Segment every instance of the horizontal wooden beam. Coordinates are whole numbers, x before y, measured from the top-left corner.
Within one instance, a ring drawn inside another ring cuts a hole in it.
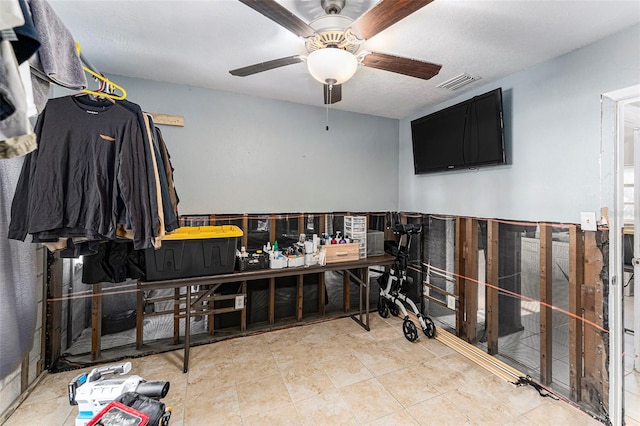
[[[154,124],[159,125],[166,125],[173,126],[184,127],[184,117],[177,115],[172,115],[157,113],[148,113],[152,116]]]

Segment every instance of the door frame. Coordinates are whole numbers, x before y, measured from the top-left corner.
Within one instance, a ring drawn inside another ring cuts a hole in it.
[[[615,425],[623,424],[624,394],[624,363],[623,282],[622,254],[623,208],[624,138],[624,105],[640,99],[640,84],[601,95],[601,150],[600,154],[601,180],[601,206],[609,208],[608,222],[609,228],[609,308],[608,312],[610,337],[609,346],[609,414],[611,423]]]

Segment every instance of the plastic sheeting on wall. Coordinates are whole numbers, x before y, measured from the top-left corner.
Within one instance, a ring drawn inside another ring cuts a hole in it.
[[[23,156],[12,159],[0,161],[0,343],[0,378],[3,378],[16,369],[25,353],[30,351],[34,329],[36,316],[34,254],[31,243],[9,240],[7,236],[9,224],[11,204],[23,162]]]

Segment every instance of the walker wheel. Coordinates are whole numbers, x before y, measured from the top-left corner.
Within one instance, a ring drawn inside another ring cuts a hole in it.
[[[397,316],[399,315],[399,308],[395,302],[390,302],[389,305],[389,310],[392,316]]]
[[[379,315],[383,318],[388,318],[389,316],[389,309],[388,304],[386,299],[381,296],[379,297],[378,306],[378,311]]]
[[[434,338],[436,334],[436,328],[435,324],[431,318],[429,317],[424,317],[424,320],[426,324],[426,328],[424,329],[423,330],[424,334],[429,338]]]
[[[418,333],[417,329],[415,325],[409,318],[410,317],[406,317],[404,320],[403,325],[403,331],[405,338],[411,342],[412,342],[416,341],[418,337]]]

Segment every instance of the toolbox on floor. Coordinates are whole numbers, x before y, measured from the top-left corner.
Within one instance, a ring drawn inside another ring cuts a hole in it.
[[[233,225],[217,226],[182,227],[165,236],[162,241],[162,247],[156,251],[152,248],[145,250],[146,280],[150,281],[213,275],[234,272],[236,250],[239,238],[244,234],[241,229]]]

